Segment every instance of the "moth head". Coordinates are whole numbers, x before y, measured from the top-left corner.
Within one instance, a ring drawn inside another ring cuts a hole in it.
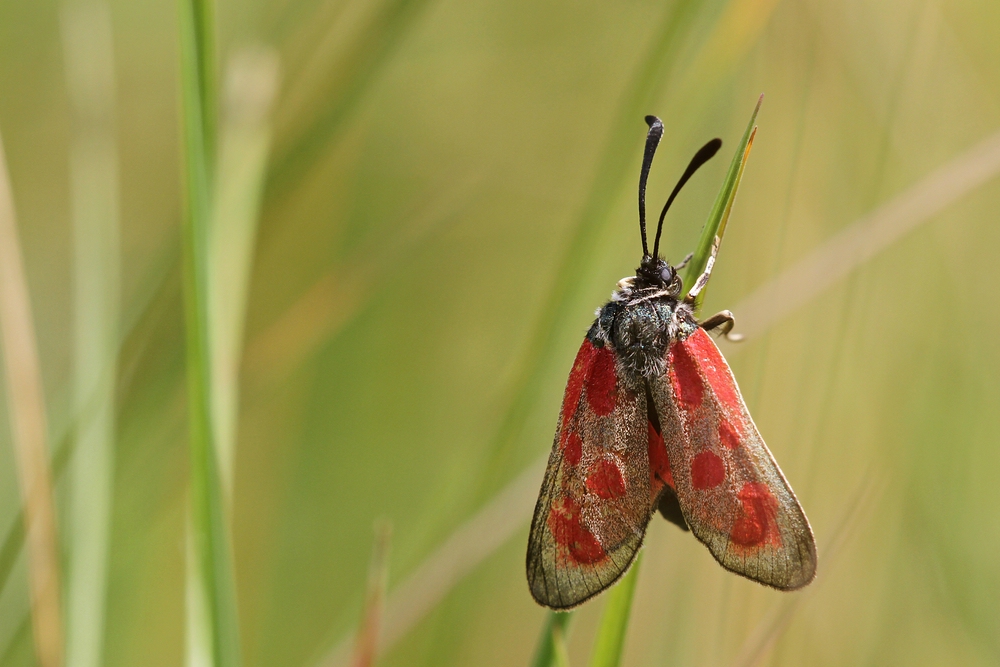
[[[656,288],[662,290],[667,290],[671,297],[677,298],[682,290],[682,280],[672,265],[662,259],[645,255],[636,273],[637,288]]]

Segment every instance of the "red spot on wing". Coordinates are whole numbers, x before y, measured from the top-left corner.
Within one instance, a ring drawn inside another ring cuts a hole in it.
[[[586,481],[586,485],[589,490],[601,498],[609,500],[619,498],[625,495],[626,485],[621,469],[613,460],[605,458],[599,460],[592,466]]]
[[[655,430],[651,422],[647,422],[648,426],[648,454],[650,466],[651,487],[658,493],[659,487],[657,480],[668,485],[673,489],[675,486],[669,460],[662,435]]]
[[[694,457],[691,467],[692,486],[696,489],[709,489],[719,485],[725,478],[725,465],[721,458],[712,451],[703,451]]]
[[[737,495],[742,505],[743,514],[735,523],[730,533],[730,540],[741,547],[756,547],[766,543],[779,547],[781,543],[780,533],[775,520],[778,504],[766,484],[747,482]]]
[[[730,449],[735,449],[740,447],[740,436],[736,428],[724,419],[719,426],[719,438],[723,445]]]
[[[702,403],[704,390],[695,360],[690,355],[683,342],[678,342],[671,345],[669,354],[670,358],[670,375],[674,390],[680,404],[686,409],[690,410],[699,407]]]
[[[707,333],[699,328],[694,333],[681,343],[673,345],[671,349],[679,347],[685,350],[694,369],[694,375],[703,377],[721,404],[727,407],[733,415],[742,413],[743,403],[737,387],[727,364],[716,346]]]
[[[570,497],[565,497],[553,504],[548,517],[548,526],[556,543],[565,549],[571,559],[579,563],[592,564],[606,558],[606,553],[597,539],[581,522],[581,513],[579,505]]]
[[[582,440],[579,434],[572,430],[565,439],[563,447],[564,461],[571,466],[576,466],[580,461],[582,454]]]
[[[617,383],[614,354],[609,349],[605,348],[595,348],[592,361],[586,381],[587,399],[592,410],[599,416],[606,416],[614,412]]]
[[[570,420],[575,413],[582,391],[583,385],[589,371],[593,356],[594,348],[589,340],[585,339],[579,350],[570,373],[563,402],[561,419],[562,429],[565,430]]]

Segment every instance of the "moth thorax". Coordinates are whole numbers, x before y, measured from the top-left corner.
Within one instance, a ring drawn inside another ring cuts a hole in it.
[[[626,370],[631,372],[637,381],[640,377],[651,378],[661,376],[665,369],[665,353],[670,340],[670,324],[673,318],[673,307],[661,299],[626,305],[621,310],[615,320],[612,335],[612,343]]]

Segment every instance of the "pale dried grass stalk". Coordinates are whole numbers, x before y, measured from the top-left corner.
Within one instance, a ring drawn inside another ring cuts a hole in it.
[[[19,484],[24,509],[32,622],[37,661],[43,667],[59,667],[63,662],[63,632],[60,605],[60,580],[55,515],[47,447],[47,430],[43,388],[27,282],[16,223],[16,217],[3,145],[0,137],[0,335],[2,339],[6,386]]]

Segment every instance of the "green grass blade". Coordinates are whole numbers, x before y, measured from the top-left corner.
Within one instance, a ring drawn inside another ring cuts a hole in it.
[[[362,29],[348,38],[344,53],[332,64],[329,57],[322,57],[322,46],[318,50],[316,61],[324,63],[318,75],[308,69],[304,75],[314,89],[319,89],[325,102],[319,112],[285,145],[276,147],[273,168],[269,170],[267,188],[270,195],[268,200],[280,199],[293,187],[300,182],[317,161],[331,150],[345,124],[373,85],[378,82],[383,71],[392,61],[392,57],[409,33],[413,25],[429,4],[429,0],[385,0],[374,9],[372,17]],[[298,91],[303,84],[298,81],[290,81],[290,98],[298,97]],[[332,78],[337,82],[331,87],[324,83]],[[336,76],[337,67],[345,72],[341,77]],[[331,34],[340,27],[334,24],[331,28]]]
[[[190,1],[192,27],[194,64],[197,69],[197,87],[201,110],[201,126],[203,138],[203,146],[207,163],[210,168],[213,164],[217,142],[217,132],[218,88],[215,50],[216,46],[215,29],[215,0],[182,0],[182,4]]]
[[[77,420],[67,522],[66,659],[67,667],[97,667],[102,664],[115,464],[114,458],[116,413],[115,404],[120,327],[120,254],[118,200],[118,164],[114,123],[115,82],[110,8],[105,4],[70,2],[64,6],[61,21],[67,83],[74,116],[74,133],[70,154],[70,173],[74,253],[74,410]]]
[[[731,162],[728,172],[703,229],[697,245],[684,277],[684,285],[689,290],[707,266],[716,237],[721,243],[737,192],[752,145],[756,129],[755,122],[763,99],[761,95]],[[700,308],[704,298],[704,288],[698,295],[695,301],[696,310]]]
[[[182,239],[182,273],[184,285],[185,338],[189,423],[190,475],[188,569],[188,660],[193,663],[206,662],[216,667],[236,667],[240,662],[235,586],[226,513],[213,425],[211,372],[208,255],[208,231],[211,200],[209,178],[211,164],[208,143],[214,132],[214,94],[202,95],[206,87],[214,87],[214,69],[210,46],[213,42],[212,9],[208,0],[180,0],[181,111],[184,185],[186,194]]]
[[[608,592],[608,599],[602,617],[590,662],[590,667],[617,667],[621,661],[629,620],[636,582],[639,574],[642,555],[640,551],[628,573]]]
[[[551,611],[548,615],[544,629],[539,639],[539,643],[531,667],[568,667],[569,663],[568,652],[566,645],[566,641],[573,612],[561,612]]]
[[[226,69],[225,106],[220,131],[220,143],[208,235],[208,311],[212,317],[210,336],[213,423],[223,492],[228,508],[232,495],[241,361],[243,356],[244,323],[256,237],[258,216],[271,140],[270,109],[278,86],[279,62],[277,53],[267,48],[251,47],[239,51],[230,58]]]

